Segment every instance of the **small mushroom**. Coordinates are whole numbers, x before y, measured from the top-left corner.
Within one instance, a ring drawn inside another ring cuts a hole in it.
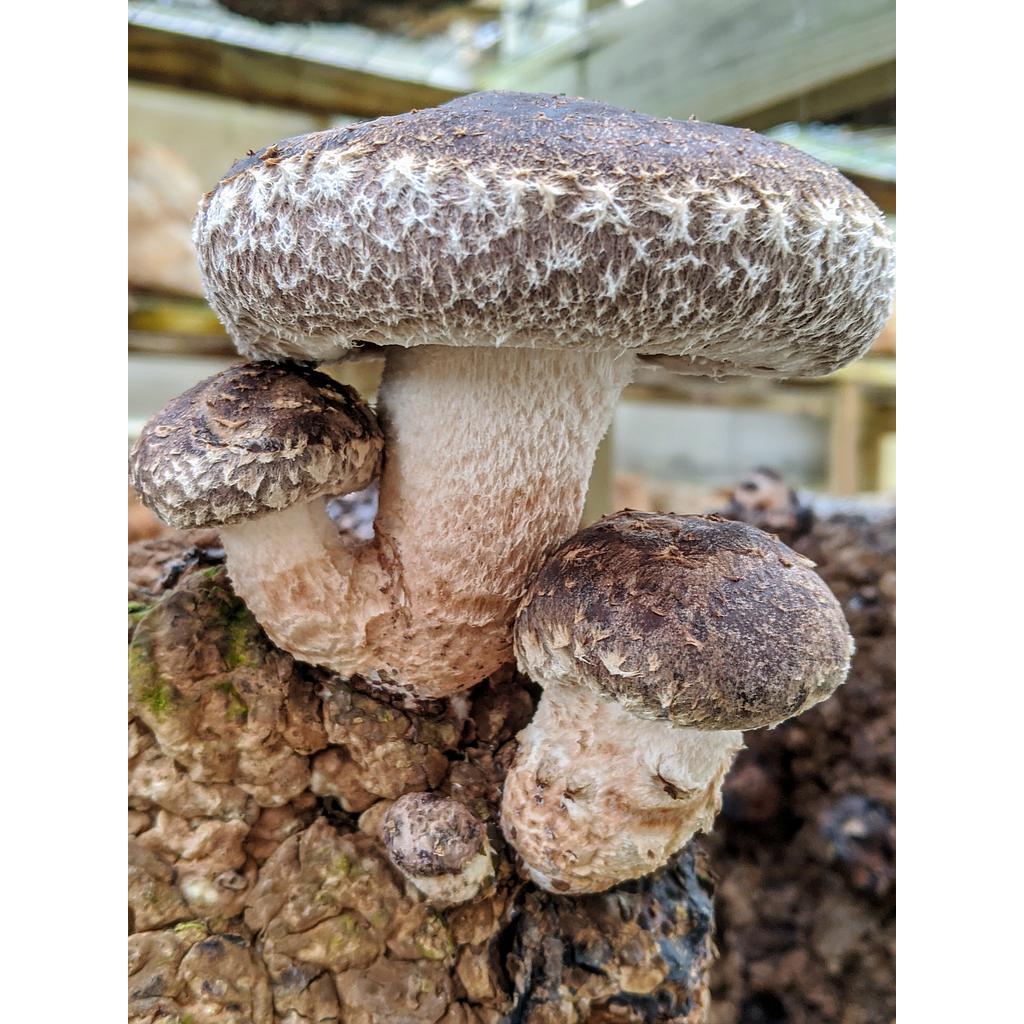
[[[309,662],[331,664],[340,672],[352,666],[345,656],[366,641],[334,616],[339,579],[363,582],[358,599],[385,616],[390,610],[370,567],[363,575],[350,570],[366,545],[347,544],[325,512],[330,496],[363,489],[377,473],[384,441],[372,411],[353,390],[316,371],[296,366],[253,363],[231,368],[201,382],[171,402],[145,425],[131,456],[132,482],[145,502],[164,522],[179,528],[217,526],[234,587],[277,645]]]
[[[300,659],[401,687],[421,697],[445,697],[474,685],[512,659],[511,622],[527,583],[549,552],[577,529],[594,454],[623,388],[641,362],[655,360],[685,373],[805,376],[830,372],[866,351],[888,318],[893,276],[892,240],[879,210],[837,171],[791,148],[742,129],[655,118],[594,102],[550,95],[481,92],[435,108],[284,140],[238,161],[201,203],[193,231],[207,298],[248,358],[321,362],[346,358],[365,343],[382,346],[386,362],[377,404],[387,448],[374,541],[356,548],[314,518],[309,496],[266,521],[240,522],[223,533],[235,588],[276,642]],[[189,476],[192,447],[183,447],[174,459]],[[173,490],[174,471],[166,467],[161,485]]]
[[[854,647],[841,608],[808,561],[771,536],[751,526],[710,516],[681,516],[624,512],[603,519],[564,544],[545,564],[525,597],[514,627],[519,668],[545,688],[534,719],[518,736],[519,750],[504,786],[501,827],[536,884],[552,892],[598,892],[661,867],[696,831],[709,829],[719,808],[721,784],[746,730],[773,726],[827,698],[845,679]]]
[[[389,808],[383,820],[381,831],[389,858],[402,875],[420,891],[431,905],[443,907],[463,903],[475,898],[494,878],[491,850],[483,824],[459,801],[431,793],[412,793],[402,797]]]
[[[721,513],[727,518],[746,522],[777,536],[786,543],[791,544],[809,531],[814,521],[814,513],[810,506],[804,503],[796,491],[774,469],[759,467],[750,471],[728,495],[728,504]]]

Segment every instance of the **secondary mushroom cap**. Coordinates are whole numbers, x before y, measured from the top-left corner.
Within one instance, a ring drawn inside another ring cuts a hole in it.
[[[752,729],[775,724],[828,697],[845,678],[854,648],[841,607],[808,561],[775,538],[751,526],[710,516],[681,516],[624,512],[605,518],[568,541],[549,558],[526,595],[515,625],[516,653],[522,668],[535,679],[581,681],[642,717],[668,719],[677,725],[708,729]]]
[[[131,478],[143,501],[170,525],[181,528],[225,525],[288,507],[298,501],[361,489],[376,475],[384,440],[373,412],[354,390],[306,367],[251,363],[231,368],[203,381],[176,398],[146,424],[131,454]]]
[[[810,375],[829,372],[862,354],[888,317],[893,283],[891,236],[877,207],[833,168],[783,144],[738,128],[645,116],[601,103],[542,94],[490,92],[462,97],[443,106],[289,139],[239,161],[201,202],[194,235],[208,297],[243,352],[269,358],[335,359],[356,343],[611,348],[676,358],[696,372]]]
[[[482,823],[459,801],[431,793],[413,793],[401,797],[388,811],[382,824],[382,833],[389,856],[398,868],[412,876],[426,878],[459,873],[484,848],[485,832]]]

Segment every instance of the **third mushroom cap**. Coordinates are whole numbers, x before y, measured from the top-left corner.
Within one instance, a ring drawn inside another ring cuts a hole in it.
[[[845,680],[854,646],[840,605],[808,561],[770,535],[748,525],[709,517],[621,512],[582,531],[552,555],[531,586],[515,623],[515,644],[520,669],[545,688],[533,722],[519,734],[519,749],[504,786],[501,825],[537,883],[551,891],[595,892],[661,867],[696,831],[709,829],[720,804],[720,784],[742,740],[739,731],[775,725],[827,698]]]
[[[879,210],[838,172],[787,146],[736,128],[654,118],[585,100],[519,93],[479,93],[440,107],[286,140],[239,161],[201,202],[194,235],[207,296],[244,355],[267,360],[333,361],[367,341],[385,347],[386,365],[377,405],[386,451],[375,538],[362,553],[341,542],[325,552],[323,573],[336,575],[320,613],[352,647],[336,659],[302,629],[300,606],[253,608],[276,641],[299,658],[399,685],[422,696],[444,696],[469,687],[511,658],[510,622],[526,584],[546,554],[577,528],[594,453],[620,393],[641,359],[657,359],[682,372],[795,376],[826,373],[861,355],[885,323],[892,295],[892,243]],[[264,587],[257,565],[243,578],[230,569],[240,596],[256,607]]]

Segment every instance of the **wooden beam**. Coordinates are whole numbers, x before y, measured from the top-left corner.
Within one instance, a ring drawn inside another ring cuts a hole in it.
[[[141,331],[129,330],[128,335],[128,351],[132,353],[163,356],[172,356],[176,358],[211,358],[241,361],[242,357],[237,352],[226,335],[220,338],[212,336],[183,335],[151,331]]]
[[[324,114],[347,114],[359,117],[373,117],[438,105],[460,95],[458,91],[307,59],[299,56],[263,51],[222,41],[146,25],[129,23],[129,77],[254,102]]]
[[[890,60],[809,90],[775,105],[767,106],[736,118],[734,122],[743,127],[761,130],[790,121],[828,121],[845,114],[889,100],[896,96],[896,60]]]
[[[809,96],[837,81],[854,79],[895,60],[895,0],[815,0],[798,4],[785,0],[648,0],[635,7],[616,7],[597,12],[581,33],[536,55],[482,72],[481,87],[546,89],[564,84],[570,72],[577,93],[657,115],[748,123],[760,112]]]
[[[196,336],[205,339],[212,338],[216,341],[225,341],[227,337],[225,329],[205,300],[198,298],[188,298],[156,294],[151,292],[129,291],[128,327],[130,331],[151,332],[175,335]]]
[[[843,496],[857,493],[861,488],[862,470],[861,449],[863,425],[865,417],[865,405],[862,390],[857,384],[846,382],[836,386],[834,397],[835,406],[830,431],[829,490],[831,494]]]
[[[781,387],[758,396],[753,395],[725,393],[715,396],[704,395],[684,396],[673,391],[635,385],[630,385],[623,393],[622,400],[669,405],[696,406],[729,410],[752,409],[767,410],[793,416],[805,416],[826,420],[831,416],[834,398],[830,389],[825,389],[815,392],[794,392]]]
[[[895,392],[896,386],[897,363],[895,357],[873,357],[858,360],[822,379],[842,384],[853,383],[872,387],[885,391]]]

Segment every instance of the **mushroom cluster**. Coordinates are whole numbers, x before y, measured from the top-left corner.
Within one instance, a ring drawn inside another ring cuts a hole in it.
[[[129,1021],[138,1024],[175,1020],[309,1024],[326,1021],[491,1024],[508,1019],[570,1022],[609,1012],[626,1000],[644,1012],[627,1020],[655,1019],[667,1005],[689,1024],[702,1022],[712,953],[710,883],[693,850],[683,851],[666,871],[602,897],[568,903],[523,883],[497,827],[501,787],[519,732],[534,711],[530,690],[509,668],[463,699],[416,711],[396,707],[396,699],[367,694],[274,650],[229,587],[224,569],[193,564],[130,613],[131,711],[129,730]],[[337,795],[317,793],[318,760],[336,751],[344,768]],[[283,748],[292,750],[291,769],[252,786],[253,765],[276,763]],[[293,790],[297,768],[308,775],[308,789],[281,802]],[[300,690],[307,694],[296,708],[291,699]],[[229,757],[233,745],[247,756]]]
[[[830,372],[864,352],[887,320],[893,284],[892,239],[877,208],[831,167],[748,131],[691,121],[652,118],[595,102],[546,95],[483,92],[431,109],[285,140],[238,161],[201,203],[194,234],[206,295],[245,357],[314,364],[346,358],[366,343],[383,347],[386,366],[374,417],[355,396],[305,368],[255,362],[206,382],[176,401],[146,427],[133,456],[133,480],[144,501],[173,526],[220,526],[233,586],[277,645],[301,660],[430,699],[468,689],[512,659],[511,624],[525,589],[546,557],[577,529],[592,460],[622,388],[645,359],[684,373],[802,376]],[[380,500],[372,541],[339,534],[324,511],[328,497],[361,489],[379,472]]]

